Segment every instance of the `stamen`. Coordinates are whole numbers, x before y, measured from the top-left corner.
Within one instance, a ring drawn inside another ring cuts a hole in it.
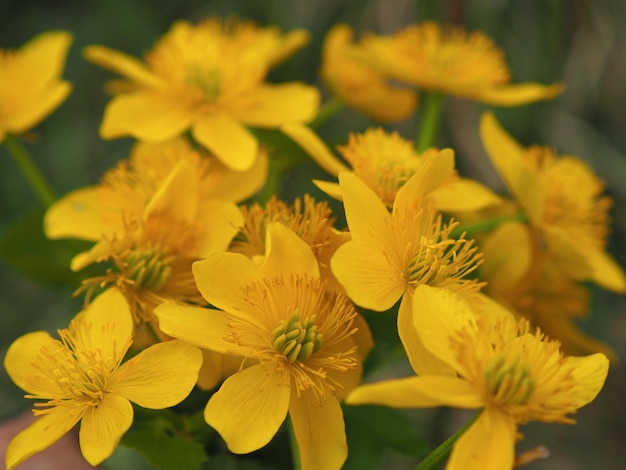
[[[289,363],[293,364],[296,360],[301,361],[305,361],[322,348],[322,339],[323,335],[317,331],[318,328],[316,323],[317,319],[316,315],[312,315],[301,322],[299,310],[296,310],[287,323],[282,319],[273,332],[273,344],[274,348],[286,357]]]

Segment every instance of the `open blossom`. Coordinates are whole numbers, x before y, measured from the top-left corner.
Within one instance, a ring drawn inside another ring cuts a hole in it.
[[[547,86],[534,83],[511,84],[509,69],[502,51],[482,32],[476,31],[469,34],[461,27],[439,25],[433,22],[428,21],[423,23],[409,26],[390,36],[377,36],[372,34],[363,37],[359,46],[353,50],[353,55],[385,76],[425,89],[491,104],[505,106],[515,106],[555,97],[562,92],[563,87],[560,83]]]
[[[47,332],[33,332],[18,338],[9,348],[4,360],[4,365],[11,379],[28,394],[26,398],[42,400],[34,404],[33,412],[37,420],[13,439],[6,450],[5,460],[7,468],[11,470],[35,454],[51,446],[80,422],[80,445],[83,456],[92,465],[98,465],[113,453],[122,436],[130,427],[133,421],[131,401],[145,408],[162,409],[176,405],[188,396],[196,381],[203,358],[198,348],[177,340],[154,345],[125,362],[124,357],[132,342],[133,325],[126,301],[117,290],[111,289],[97,297],[87,309],[73,319],[68,329],[59,330],[60,340],[53,339]]]
[[[0,144],[8,133],[16,134],[24,132],[35,126],[65,100],[72,88],[71,84],[60,78],[73,36],[67,32],[51,31],[38,35],[16,51],[0,49]]]
[[[275,28],[259,28],[248,21],[208,19],[195,25],[182,21],[177,21],[146,55],[144,63],[121,52],[97,45],[87,47],[84,54],[89,60],[124,76],[128,81],[114,83],[112,89],[116,94],[106,109],[100,131],[102,137],[108,139],[130,135],[144,141],[163,141],[180,135],[189,129],[195,139],[213,153],[227,166],[242,171],[251,167],[257,155],[258,142],[246,126],[275,128],[285,123],[308,121],[314,117],[318,109],[319,93],[314,87],[297,82],[274,85],[265,82],[265,78],[270,68],[283,60],[308,41],[308,33],[298,30],[282,36]]]
[[[318,263],[309,246],[288,228],[279,223],[268,225],[267,251],[261,266],[240,253],[216,253],[194,264],[194,273],[199,288],[206,300],[221,310],[211,310],[166,303],[155,310],[163,332],[198,346],[241,357],[241,370],[230,376],[210,399],[205,409],[205,420],[219,432],[233,453],[249,453],[266,445],[276,433],[288,414],[292,422],[303,470],[340,468],[348,455],[340,400],[360,382],[362,368],[361,361],[372,345],[369,331],[349,300],[344,295],[327,292],[319,276]]]
[[[608,359],[600,353],[584,357],[566,357],[559,350],[559,343],[548,339],[539,331],[531,332],[527,321],[523,320],[517,324],[511,315],[490,316],[486,314],[476,315],[464,299],[451,291],[439,290],[424,285],[417,288],[413,301],[420,306],[420,314],[414,316],[414,327],[425,345],[430,351],[451,366],[457,375],[453,376],[432,375],[397,379],[364,385],[353,391],[346,401],[351,404],[379,404],[399,408],[417,408],[443,406],[472,409],[483,409],[479,417],[455,443],[446,468],[450,470],[465,469],[495,470],[512,469],[514,462],[514,443],[520,436],[516,426],[532,421],[575,423],[569,415],[593,400],[602,388],[608,372]],[[405,347],[412,348],[417,346],[406,342]]]
[[[566,155],[558,156],[553,148],[536,146],[523,148],[498,124],[492,113],[484,113],[480,126],[482,139],[488,154],[505,181],[524,214],[529,218],[528,250],[542,251],[552,259],[565,274],[576,280],[589,280],[605,288],[618,292],[626,292],[626,276],[621,268],[605,250],[609,231],[610,218],[608,212],[611,205],[611,199],[602,195],[604,186],[588,165],[577,157]]]

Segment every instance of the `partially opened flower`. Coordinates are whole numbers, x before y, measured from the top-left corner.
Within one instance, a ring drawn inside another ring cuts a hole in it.
[[[363,37],[359,47],[353,50],[353,55],[384,75],[426,90],[439,91],[447,94],[491,104],[503,106],[515,106],[552,98],[561,93],[564,87],[559,83],[547,86],[535,83],[511,84],[509,69],[502,51],[483,32],[477,31],[468,34],[462,27],[444,26],[428,21],[423,23],[409,26],[390,36],[381,36],[371,35]]]
[[[184,21],[177,21],[146,55],[144,63],[123,53],[97,45],[87,47],[84,54],[90,61],[125,76],[128,82],[116,83],[112,90],[117,94],[106,108],[100,131],[101,137],[108,139],[130,135],[140,140],[153,142],[167,140],[190,130],[194,138],[218,157],[225,165],[238,170],[246,170],[252,166],[257,155],[258,142],[246,126],[274,128],[288,122],[306,122],[314,117],[318,109],[319,93],[314,87],[297,82],[272,85],[264,81],[269,69],[308,41],[308,33],[298,30],[283,36],[274,28],[259,28],[249,22],[209,19],[194,25]]]
[[[348,52],[352,45],[353,33],[351,27],[345,24],[335,25],[327,34],[322,51],[322,67],[320,73],[322,79],[329,88],[342,102],[367,116],[382,122],[398,121],[409,117],[415,110],[417,106],[417,93],[412,90],[391,85],[383,75],[370,67],[354,59]]]
[[[524,149],[501,127],[491,113],[485,113],[481,120],[481,135],[488,154],[505,181],[524,214],[528,217],[532,230],[528,241],[534,245],[532,249],[546,251],[564,273],[576,280],[590,280],[603,287],[618,292],[626,292],[626,277],[622,269],[605,250],[609,231],[610,218],[608,212],[611,205],[610,198],[602,195],[604,188],[603,184],[584,161],[576,157],[567,155],[558,156],[552,148],[535,146]]]
[[[101,295],[84,311],[73,319],[68,329],[59,330],[60,340],[53,339],[47,332],[33,332],[18,338],[9,348],[4,360],[4,366],[12,380],[27,393],[26,398],[41,400],[34,405],[33,414],[39,418],[29,427],[17,435],[7,447],[5,461],[9,470],[53,444],[80,422],[80,445],[83,456],[92,465],[98,465],[113,453],[121,437],[130,427],[133,421],[131,401],[145,408],[162,409],[176,405],[188,395],[196,382],[203,357],[197,348],[178,340],[171,341],[152,346],[125,362],[124,357],[132,342],[133,325],[126,301],[117,290],[111,289]]]
[[[372,345],[369,331],[349,300],[341,294],[328,293],[319,277],[318,263],[309,246],[288,228],[279,223],[268,225],[267,252],[261,265],[239,253],[217,253],[194,264],[194,272],[199,289],[209,303],[221,310],[211,310],[164,303],[155,311],[163,331],[197,346],[241,357],[241,370],[230,376],[210,399],[205,409],[205,420],[219,432],[233,453],[249,453],[266,445],[276,433],[288,414],[292,422],[303,470],[340,468],[347,456],[346,440],[340,400],[360,382],[363,358]]]
[[[67,32],[45,32],[34,38],[17,50],[0,50],[0,144],[8,133],[17,134],[24,132],[35,126],[62,103],[66,99],[72,88],[71,84],[61,79],[67,53],[72,41],[72,35]]]
[[[511,315],[490,316],[486,314],[476,315],[467,302],[456,293],[423,285],[416,289],[413,302],[420,308],[420,314],[414,316],[414,327],[427,348],[455,371],[457,376],[432,375],[397,379],[363,385],[349,395],[347,402],[351,404],[378,404],[399,408],[417,408],[443,406],[472,409],[483,409],[479,417],[455,443],[446,468],[450,470],[462,469],[499,470],[512,468],[514,463],[514,443],[520,436],[516,426],[532,421],[575,423],[570,415],[593,400],[602,388],[608,372],[608,359],[600,353],[584,357],[565,357],[559,350],[559,343],[548,339],[540,331],[530,332],[528,321],[524,320],[517,324]],[[405,347],[421,349],[421,345],[405,343]]]

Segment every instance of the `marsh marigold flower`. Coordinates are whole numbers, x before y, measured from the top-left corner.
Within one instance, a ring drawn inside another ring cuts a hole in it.
[[[67,32],[51,32],[38,35],[16,51],[0,49],[0,144],[8,133],[17,134],[24,132],[35,126],[63,102],[71,91],[72,85],[60,78],[73,36]]]
[[[605,288],[618,292],[626,292],[626,277],[622,269],[605,250],[609,231],[610,218],[608,212],[611,205],[611,199],[602,195],[604,188],[603,184],[588,165],[577,157],[566,155],[558,156],[553,148],[536,146],[524,149],[498,124],[492,113],[485,113],[481,120],[480,129],[483,142],[489,156],[503,178],[525,215],[529,218],[531,233],[528,239],[535,249],[546,251],[563,272],[577,280],[589,280]]]
[[[226,165],[236,170],[246,170],[252,166],[257,155],[258,142],[246,126],[274,128],[288,122],[306,122],[314,117],[318,109],[319,93],[314,87],[297,82],[272,85],[264,81],[270,68],[287,57],[308,40],[308,34],[300,29],[283,36],[274,28],[259,28],[248,21],[208,19],[195,25],[182,21],[177,21],[145,56],[145,63],[123,53],[96,44],[85,49],[87,59],[126,77],[127,82],[116,82],[112,89],[116,94],[106,109],[100,131],[101,137],[108,139],[130,135],[140,140],[150,142],[167,140],[190,130],[194,138],[213,153]]]
[[[60,340],[53,339],[47,332],[40,331],[27,334],[18,339],[9,347],[4,360],[4,366],[12,380],[27,393],[26,398],[43,400],[34,404],[33,414],[39,418],[11,441],[6,451],[5,462],[9,470],[53,444],[80,422],[80,445],[83,456],[92,465],[98,465],[113,453],[121,437],[130,427],[133,421],[132,402],[144,408],[161,409],[176,405],[188,395],[196,382],[203,357],[197,348],[178,340],[152,346],[125,362],[124,357],[132,342],[133,326],[126,302],[118,290],[112,289],[101,295],[84,311],[73,319],[68,328],[59,330]]]
[[[462,27],[442,26],[430,21],[406,27],[391,36],[381,36],[371,35],[363,37],[359,46],[353,50],[353,55],[384,75],[426,90],[439,91],[447,94],[491,104],[503,106],[515,106],[552,98],[561,93],[563,87],[560,83],[547,86],[534,83],[510,84],[510,72],[503,53],[484,33],[477,31],[468,34]]]
[[[209,303],[221,310],[211,310],[164,303],[156,312],[162,331],[198,346],[241,357],[241,370],[230,376],[210,399],[205,409],[205,420],[219,432],[233,453],[249,453],[266,445],[276,433],[288,414],[294,430],[303,470],[340,468],[347,456],[346,440],[340,400],[360,382],[363,358],[371,346],[371,338],[364,322],[357,322],[358,315],[352,304],[345,296],[327,292],[319,276],[318,263],[309,246],[280,222],[268,225],[267,251],[261,266],[240,253],[216,253],[194,264],[193,269],[199,289]]]
[[[367,116],[382,122],[389,122],[401,120],[410,116],[416,109],[418,100],[416,92],[412,90],[390,85],[385,77],[377,71],[354,59],[348,52],[352,45],[353,33],[352,28],[344,23],[335,26],[327,33],[322,52],[322,65],[320,73],[321,77],[330,90],[344,103]]]
[[[446,468],[450,470],[464,469],[499,470],[512,468],[514,463],[514,443],[520,436],[516,426],[532,421],[575,423],[569,415],[593,400],[602,388],[608,372],[608,359],[600,353],[584,357],[565,357],[559,350],[559,343],[546,338],[540,331],[532,332],[526,319],[517,324],[511,315],[490,316],[485,314],[477,315],[463,298],[453,292],[422,285],[417,288],[413,300],[420,313],[413,318],[415,328],[426,347],[455,371],[455,376],[434,375],[404,378],[364,385],[353,391],[346,401],[351,404],[378,404],[399,408],[418,408],[440,406],[473,409],[483,409],[479,417],[455,443]],[[416,346],[411,343],[404,343],[408,349]]]

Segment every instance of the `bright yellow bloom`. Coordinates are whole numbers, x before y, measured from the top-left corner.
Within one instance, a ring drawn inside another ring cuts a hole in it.
[[[416,408],[442,406],[483,410],[477,421],[456,441],[446,468],[450,470],[463,469],[500,470],[513,468],[514,460],[514,443],[519,436],[516,425],[533,421],[575,423],[568,415],[592,401],[602,388],[608,372],[608,359],[600,353],[585,357],[564,357],[559,350],[559,343],[548,339],[539,331],[531,333],[526,319],[517,324],[511,315],[492,316],[476,315],[467,302],[455,293],[420,285],[415,292],[414,303],[421,313],[414,316],[414,327],[428,350],[452,367],[458,375],[453,377],[436,375],[405,378],[364,385],[355,390],[346,401],[351,404],[380,404],[398,408]],[[404,347],[413,348],[414,344],[408,343]]]
[[[27,334],[16,340],[9,348],[4,360],[4,365],[11,379],[28,394],[27,398],[42,400],[34,405],[33,413],[40,418],[14,438],[6,450],[6,466],[10,470],[35,454],[51,446],[80,421],[80,445],[83,456],[91,465],[98,465],[112,454],[122,436],[131,426],[133,419],[131,401],[144,408],[161,409],[176,405],[188,395],[196,382],[203,357],[197,348],[178,340],[152,346],[123,363],[124,357],[132,342],[132,322],[125,299],[117,290],[111,289],[101,295],[84,311],[73,319],[68,329],[59,330],[60,340],[55,340],[46,332],[40,331]]]
[[[144,63],[123,53],[97,45],[87,47],[84,52],[87,59],[126,77],[129,81],[116,84],[113,91],[118,93],[107,106],[100,130],[101,137],[108,139],[130,135],[140,140],[153,142],[170,139],[190,129],[194,138],[213,153],[227,166],[242,171],[252,167],[257,154],[258,142],[246,126],[274,128],[288,122],[306,122],[314,117],[318,109],[319,92],[313,87],[297,82],[272,85],[265,82],[266,75],[272,66],[284,59],[308,40],[307,32],[298,30],[283,36],[274,28],[260,29],[248,22],[210,19],[195,25],[182,21],[176,22],[165,36],[146,55]]]
[[[413,90],[391,86],[380,73],[354,59],[348,52],[352,44],[353,34],[352,28],[344,23],[335,26],[327,33],[322,52],[322,67],[320,73],[322,78],[331,91],[338,96],[341,101],[365,115],[382,122],[390,122],[404,119],[412,115],[417,106],[418,94]]]
[[[443,27],[433,22],[425,22],[420,24],[409,26],[389,37],[370,35],[362,38],[361,47],[354,49],[353,54],[365,63],[384,75],[421,88],[491,104],[503,106],[515,106],[555,97],[562,92],[563,86],[559,83],[547,86],[534,83],[510,84],[510,74],[503,52],[497,48],[493,41],[481,32],[477,31],[468,34],[463,28],[451,26]]]
[[[481,120],[481,135],[487,152],[523,211],[528,217],[533,229],[529,240],[534,249],[547,251],[549,255],[564,273],[577,280],[590,280],[603,287],[618,292],[626,292],[626,275],[605,250],[610,220],[608,213],[611,202],[610,198],[601,195],[604,187],[588,165],[575,156],[557,156],[553,149],[546,147],[531,147],[524,149],[498,124],[492,113],[485,113]]]
[[[45,32],[36,37],[16,51],[0,49],[0,144],[8,133],[16,134],[24,132],[35,126],[63,102],[72,89],[71,84],[60,79],[68,50],[72,41],[72,35],[67,32]]]
[[[431,171],[417,173],[398,191],[391,214],[377,195],[352,173],[340,173],[339,179],[343,196],[346,218],[352,239],[339,247],[331,260],[332,271],[355,303],[371,310],[382,311],[388,310],[402,298],[398,314],[398,329],[401,340],[405,343],[414,335],[412,324],[412,295],[418,285],[424,284],[459,292],[471,299],[478,300],[478,293],[481,286],[476,280],[465,279],[479,264],[481,255],[476,252],[476,247],[462,236],[458,239],[451,238],[450,234],[457,223],[444,224],[441,216],[435,212],[433,205],[423,202],[423,193],[429,191],[429,185],[436,185],[438,174],[430,164]],[[431,364],[426,352],[409,358],[415,369],[427,372],[440,369],[436,360]],[[440,159],[451,158],[451,150],[444,150]]]
[[[341,294],[328,293],[319,277],[318,263],[309,246],[293,232],[278,222],[268,225],[267,251],[261,266],[240,253],[218,253],[194,264],[193,269],[199,289],[208,302],[221,310],[210,310],[166,303],[155,310],[163,331],[194,345],[241,357],[241,370],[227,379],[209,401],[205,409],[205,420],[219,432],[233,453],[249,453],[266,445],[275,435],[288,413],[294,429],[303,470],[340,468],[347,456],[343,417],[339,402],[345,394],[360,382],[362,359],[372,345],[367,327],[347,298]]]
[[[347,232],[340,232],[333,228],[336,219],[332,214],[331,209],[325,201],[318,202],[306,193],[303,199],[296,198],[292,206],[274,197],[266,204],[265,208],[256,203],[248,207],[241,207],[245,223],[231,244],[229,251],[241,253],[251,258],[256,258],[265,254],[266,250],[266,235],[268,225],[274,222],[278,222],[288,227],[307,243],[318,260],[321,280],[327,280],[327,290],[343,292],[342,288],[332,274],[330,267],[330,259],[338,247],[351,237]]]

